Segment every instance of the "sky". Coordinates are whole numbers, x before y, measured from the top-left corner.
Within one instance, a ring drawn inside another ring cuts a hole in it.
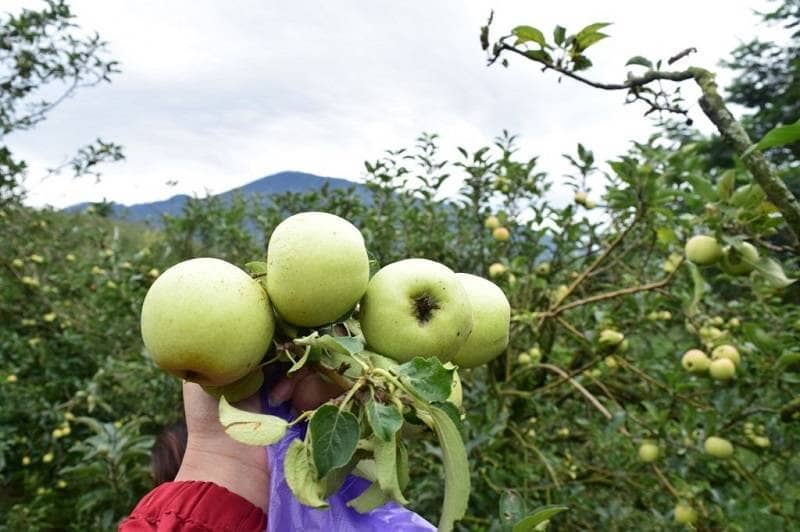
[[[541,71],[533,63],[513,59],[509,68],[488,67],[477,36],[491,9],[495,9],[494,36],[521,24],[535,25],[549,35],[556,23],[573,30],[598,21],[614,22],[606,31],[612,36],[589,50],[595,66],[586,73],[597,81],[619,81],[625,77],[627,59],[635,54],[664,59],[692,45],[699,50],[685,63],[713,68],[739,43],[769,32],[752,12],[770,5],[764,0],[672,0],[668,2],[620,0],[500,1],[455,0],[423,1],[353,0],[288,2],[273,0],[153,0],[121,1],[71,0],[80,27],[101,33],[122,70],[110,84],[84,89],[63,103],[33,130],[14,133],[4,140],[30,167],[26,183],[29,205],[63,207],[83,201],[111,200],[126,204],[154,201],[178,194],[219,193],[279,171],[292,170],[362,181],[365,161],[378,159],[386,150],[410,146],[422,131],[440,134],[443,158],[456,159],[456,145],[475,151],[506,129],[520,136],[520,155],[540,157],[541,167],[557,177],[567,170],[560,154],[573,151],[579,141],[595,152],[596,160],[605,161],[625,152],[632,139],[643,140],[656,130],[640,105],[624,105],[624,93],[598,91]],[[123,145],[127,160],[104,166],[101,181],[47,175],[47,171],[97,137]],[[702,131],[712,130],[696,103],[696,92],[686,87],[691,116]],[[0,12],[16,12],[20,7],[38,8],[42,1],[3,0]],[[572,191],[554,186],[553,202],[567,201]],[[723,85],[731,75],[723,72],[719,77]],[[602,186],[599,181],[590,186],[598,194]]]

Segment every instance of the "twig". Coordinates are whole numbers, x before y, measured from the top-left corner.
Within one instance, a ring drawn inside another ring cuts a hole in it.
[[[584,305],[645,291],[654,290],[666,286],[673,278],[678,268],[676,267],[674,271],[670,273],[667,277],[657,282],[622,289],[592,296],[558,307],[552,310],[548,311],[549,315],[555,316],[567,310]]]
[[[676,490],[665,476],[657,465],[653,463],[651,464],[653,469],[660,481],[673,497],[680,500],[680,496]]]
[[[568,375],[565,371],[558,367],[550,364],[539,364],[539,367],[553,372],[561,376],[565,379],[582,394],[608,419],[613,419],[613,415],[583,386]]]

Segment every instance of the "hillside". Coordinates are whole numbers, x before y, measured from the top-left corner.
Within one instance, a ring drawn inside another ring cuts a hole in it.
[[[228,199],[237,195],[247,197],[253,197],[262,196],[267,202],[270,196],[290,192],[301,193],[320,189],[326,184],[331,189],[340,189],[355,188],[363,199],[368,199],[369,193],[364,185],[340,178],[326,177],[300,172],[287,171],[263,177],[247,184],[213,196]],[[180,194],[165,200],[129,205],[112,202],[111,206],[114,217],[135,222],[153,222],[157,223],[164,214],[177,215],[181,213],[190,196],[184,194]],[[91,204],[84,202],[69,207],[64,210],[71,212],[83,210]]]

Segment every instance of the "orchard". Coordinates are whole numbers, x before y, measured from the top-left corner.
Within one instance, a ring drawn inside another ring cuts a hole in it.
[[[363,179],[368,201],[355,189],[308,190],[268,197],[191,198],[182,212],[151,226],[113,219],[103,203],[75,213],[26,206],[21,163],[4,151],[0,198],[0,530],[111,530],[152,486],[150,454],[156,434],[181,416],[180,380],[196,381],[219,400],[220,420],[230,438],[265,446],[282,439],[289,426],[282,418],[239,410],[235,403],[262,388],[263,370],[316,371],[341,392],[326,404],[298,415],[310,430],[292,445],[286,479],[300,504],[322,509],[347,472],[367,478],[370,488],[349,504],[362,513],[394,500],[448,531],[588,530],[793,530],[800,526],[800,311],[798,132],[797,116],[776,116],[775,107],[797,112],[796,98],[765,107],[751,78],[765,59],[737,48],[728,66],[739,75],[724,97],[709,71],[691,66],[691,51],[664,60],[632,56],[616,83],[593,80],[587,51],[608,37],[605,23],[544,31],[534,26],[494,27],[491,17],[479,34],[491,68],[534,69],[541,83],[577,83],[590,90],[618,90],[650,116],[658,116],[658,134],[632,142],[628,151],[601,163],[586,144],[563,147],[571,175],[550,175],[507,131],[481,145],[444,152],[437,134],[423,134],[410,146],[365,162]],[[774,56],[769,78],[775,100],[789,90],[798,63]],[[84,152],[76,174],[117,157],[116,146],[106,143]],[[777,3],[768,19],[791,23],[800,17],[791,2]],[[701,94],[698,106],[671,92],[681,84],[694,84]],[[719,135],[704,135],[687,124],[687,115],[711,123]],[[88,48],[76,73],[103,70]],[[737,121],[727,104],[736,103],[752,112]],[[28,21],[32,31],[45,29],[47,17]]]

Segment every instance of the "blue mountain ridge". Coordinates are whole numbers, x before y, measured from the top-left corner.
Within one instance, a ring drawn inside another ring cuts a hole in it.
[[[321,189],[326,183],[329,189],[343,189],[354,188],[361,198],[368,201],[370,195],[365,185],[341,178],[325,177],[303,172],[285,171],[271,175],[266,176],[244,185],[213,196],[225,200],[229,200],[235,196],[250,197],[260,196],[268,200],[269,196],[290,192],[302,193]],[[163,215],[180,215],[188,200],[192,197],[181,193],[165,200],[129,205],[111,202],[112,217],[135,222],[149,222],[158,224]],[[84,202],[65,208],[70,212],[81,211],[89,207],[92,203]]]

